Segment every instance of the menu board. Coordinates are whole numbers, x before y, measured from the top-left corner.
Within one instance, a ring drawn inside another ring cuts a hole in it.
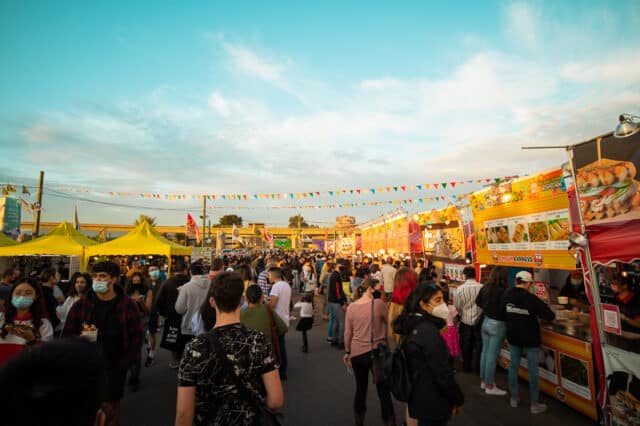
[[[560,168],[549,172],[498,184],[473,194],[470,199],[474,221],[478,263],[508,266],[559,269],[575,269],[575,259],[568,250],[568,235],[570,231],[569,203]]]
[[[462,228],[458,226],[454,227],[435,229],[428,229],[424,231],[424,241],[425,251],[434,256],[449,259],[464,259],[464,234]]]

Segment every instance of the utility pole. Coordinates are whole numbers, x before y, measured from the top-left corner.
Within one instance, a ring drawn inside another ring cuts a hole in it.
[[[40,226],[42,203],[43,183],[44,177],[44,171],[40,171],[38,188],[37,195],[37,207],[35,221],[34,238],[38,237]]]
[[[299,212],[298,214],[298,218],[297,222],[298,228],[298,247],[297,247],[299,251],[302,250],[303,245],[301,239],[301,216]]]
[[[202,231],[203,235],[201,239],[201,246],[203,247],[205,246],[206,232],[206,197],[207,196],[203,195],[203,201],[202,222]]]

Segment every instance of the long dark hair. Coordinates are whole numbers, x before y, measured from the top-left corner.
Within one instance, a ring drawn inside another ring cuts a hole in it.
[[[136,288],[133,284],[133,280],[135,277],[139,277],[141,281],[141,285],[144,289],[145,291],[149,289],[150,288],[144,275],[140,272],[135,272],[128,278],[127,283],[125,289],[125,293],[130,296],[133,294]]]
[[[202,322],[203,322],[205,331],[207,332],[213,329],[216,321],[216,309],[210,305],[210,299],[213,298],[213,282],[210,286],[206,299],[203,302],[199,310]]]
[[[435,294],[442,292],[442,288],[438,285],[430,281],[420,281],[409,295],[405,301],[403,310],[393,323],[393,329],[396,334],[406,335],[413,320],[414,315],[422,310],[420,306],[420,302],[428,303]]]
[[[507,268],[502,266],[495,266],[491,272],[484,286],[489,291],[499,288],[505,289],[509,287],[508,278],[509,280],[509,273]]]
[[[11,325],[17,313],[17,309],[13,305],[11,301],[13,294],[18,286],[22,284],[27,284],[34,290],[36,297],[29,310],[32,316],[33,323],[35,328],[34,333],[36,337],[40,337],[40,328],[42,324],[42,319],[48,318],[47,312],[45,307],[43,294],[39,284],[34,278],[20,278],[12,288],[11,293],[5,304],[5,323],[0,332],[0,337],[4,338],[8,335],[7,327]]]
[[[85,291],[85,295],[91,290],[92,286],[92,276],[87,273],[75,272],[72,276],[69,282],[69,287],[67,295],[69,297],[73,297],[78,296],[75,286],[77,280],[82,276],[85,280],[86,284]]]

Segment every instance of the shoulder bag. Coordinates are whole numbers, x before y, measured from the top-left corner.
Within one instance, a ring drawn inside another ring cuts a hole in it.
[[[375,299],[373,299],[371,303],[371,344],[372,352],[371,350],[372,364],[371,368],[373,379],[375,384],[381,383],[385,381],[384,366],[391,354],[390,353],[387,345],[382,343],[375,347],[374,338],[375,321],[374,308]]]
[[[282,414],[269,409],[265,404],[262,398],[257,395],[248,388],[245,385],[235,373],[235,369],[233,365],[229,360],[216,334],[215,329],[210,332],[206,333],[207,340],[222,362],[224,372],[229,376],[236,387],[242,399],[247,401],[256,408],[256,413],[255,426],[282,426]]]

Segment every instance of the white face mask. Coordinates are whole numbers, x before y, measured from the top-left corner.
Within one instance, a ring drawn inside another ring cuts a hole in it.
[[[447,320],[449,315],[449,310],[446,304],[444,303],[443,303],[439,305],[435,307],[434,307],[431,313],[434,316],[442,319]]]

